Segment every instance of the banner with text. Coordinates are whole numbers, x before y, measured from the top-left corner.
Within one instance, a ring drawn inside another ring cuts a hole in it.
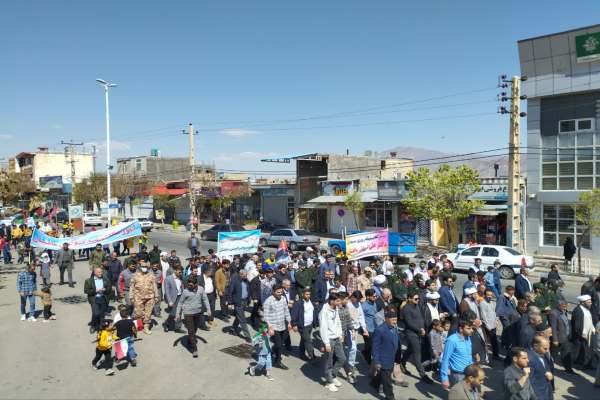
[[[258,249],[261,234],[261,230],[253,230],[249,231],[225,232],[218,232],[218,247],[217,252],[219,257],[225,257],[250,253],[255,253]]]
[[[86,233],[78,236],[58,238],[52,237],[37,229],[33,233],[31,239],[31,246],[53,250],[58,250],[62,248],[63,243],[68,243],[71,250],[75,250],[88,248],[92,248],[97,244],[104,245],[142,235],[141,224],[137,220],[126,223],[122,223],[115,226]]]
[[[346,235],[346,255],[350,261],[372,256],[381,256],[389,254],[388,229],[375,231]]]

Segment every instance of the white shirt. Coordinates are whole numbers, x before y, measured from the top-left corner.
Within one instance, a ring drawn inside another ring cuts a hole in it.
[[[314,314],[314,307],[311,301],[310,300],[308,301],[304,301],[303,305],[304,307],[304,326],[310,326],[313,324]]]
[[[161,259],[160,261],[162,269],[163,280],[165,280],[167,276],[167,272],[170,267],[169,263],[168,262]]]
[[[417,266],[415,269],[414,275],[421,274],[423,280],[425,281],[429,279],[429,276],[427,268],[421,269],[421,268]]]
[[[214,288],[213,281],[212,277],[210,277],[204,276],[205,287],[204,288],[205,292],[207,295],[210,294],[214,292]]]
[[[326,295],[325,300],[328,300],[330,291],[333,288],[335,288],[335,284],[331,283],[329,282],[331,281],[326,281],[327,292]]]
[[[387,276],[391,275],[393,272],[394,268],[393,263],[389,260],[387,260],[383,262],[382,266],[383,274]]]
[[[432,319],[432,321],[438,319],[436,320],[440,320],[439,312],[437,307],[436,307],[432,304],[428,302],[427,305],[430,311]]]
[[[174,279],[176,284],[177,290],[177,294],[180,295],[182,294],[182,283],[181,279],[175,277]]]
[[[244,268],[247,271],[245,272],[249,272],[252,270],[256,270],[257,268],[255,263],[251,258],[246,264]]]

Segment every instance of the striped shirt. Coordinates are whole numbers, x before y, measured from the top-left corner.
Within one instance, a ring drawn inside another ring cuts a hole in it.
[[[276,331],[285,331],[287,327],[287,323],[291,323],[291,318],[286,298],[283,296],[278,300],[273,296],[269,296],[263,304],[264,318],[265,322]]]

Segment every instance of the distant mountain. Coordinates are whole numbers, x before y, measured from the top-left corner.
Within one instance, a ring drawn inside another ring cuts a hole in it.
[[[379,152],[374,152],[374,156],[381,157],[390,157],[390,154],[395,152],[397,158],[412,158],[415,162],[415,168],[424,167],[435,170],[444,163],[451,165],[466,164],[477,170],[482,178],[495,177],[494,163],[499,165],[498,174],[499,178],[508,176],[508,155],[495,155],[503,152],[502,151],[469,155],[462,155],[455,153],[447,153],[428,149],[404,146],[398,146],[387,150]],[[521,156],[522,173],[525,173],[526,155]]]

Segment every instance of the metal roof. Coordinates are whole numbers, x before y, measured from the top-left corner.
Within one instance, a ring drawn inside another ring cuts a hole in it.
[[[292,159],[296,159],[308,157],[313,157],[321,154],[317,153],[305,153],[307,154],[293,155],[286,155],[277,157],[262,159],[259,161],[263,162],[284,163],[290,163]]]

